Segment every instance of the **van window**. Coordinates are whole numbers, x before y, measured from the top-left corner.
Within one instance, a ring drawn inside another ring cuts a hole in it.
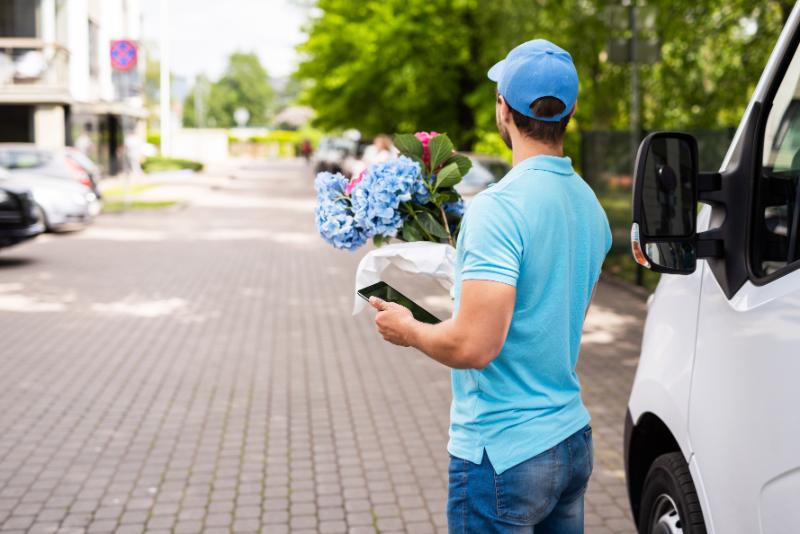
[[[762,172],[757,184],[751,253],[752,269],[757,276],[768,276],[799,260],[800,256],[800,188],[798,184],[800,177],[800,54],[795,54],[772,100],[764,134],[762,165]]]

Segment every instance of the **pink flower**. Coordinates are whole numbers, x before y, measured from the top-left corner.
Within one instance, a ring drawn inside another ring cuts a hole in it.
[[[430,162],[430,154],[429,145],[430,139],[441,134],[432,130],[431,132],[418,132],[414,134],[417,139],[420,140],[423,146],[423,154],[422,158],[427,166]]]
[[[356,176],[350,180],[345,189],[346,195],[350,196],[355,188],[363,179],[366,174],[367,169],[365,168]]]

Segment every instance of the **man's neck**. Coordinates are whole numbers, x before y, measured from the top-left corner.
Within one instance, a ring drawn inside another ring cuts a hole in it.
[[[521,162],[532,157],[542,155],[546,155],[559,157],[563,157],[563,145],[554,146],[543,143],[527,138],[523,139],[516,139],[513,145],[512,153],[513,165],[516,165]]]

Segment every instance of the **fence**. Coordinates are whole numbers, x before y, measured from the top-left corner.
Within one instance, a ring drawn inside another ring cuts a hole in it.
[[[581,135],[581,151],[582,177],[599,193],[619,190],[630,192],[633,163],[630,147],[630,133],[626,131],[584,131]],[[697,138],[699,151],[699,167],[701,171],[717,171],[733,138],[735,128],[716,130],[696,130],[687,132]],[[643,132],[643,137],[649,132]]]

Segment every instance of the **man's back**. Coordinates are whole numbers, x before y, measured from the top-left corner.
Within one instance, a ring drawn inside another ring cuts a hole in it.
[[[485,450],[498,474],[557,444],[587,424],[589,416],[580,398],[580,386],[575,371],[584,316],[604,258],[612,242],[606,216],[590,188],[574,171],[568,158],[537,156],[520,162],[499,184],[478,195],[468,209],[459,237],[456,300],[457,307],[463,280],[489,280],[516,286],[516,302],[506,341],[496,359],[483,370],[452,370],[453,398],[449,451],[455,456],[479,464]]]

